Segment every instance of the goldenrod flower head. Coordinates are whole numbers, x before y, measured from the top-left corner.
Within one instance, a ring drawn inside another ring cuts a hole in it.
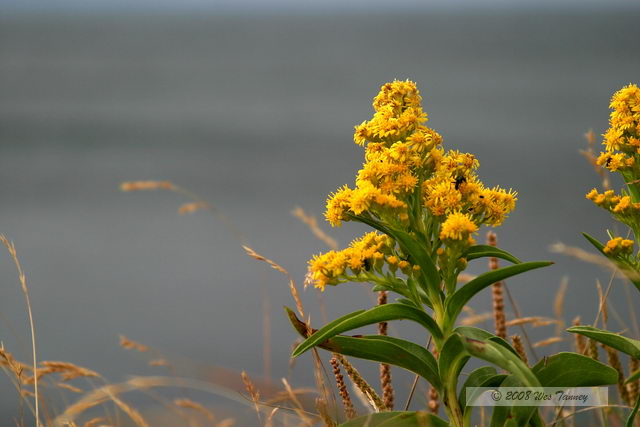
[[[463,198],[461,192],[455,189],[451,180],[441,180],[435,179],[424,182],[422,187],[423,191],[424,205],[428,208],[432,215],[439,217],[455,211],[460,210]]]
[[[339,226],[341,222],[347,219],[347,213],[350,207],[350,202],[353,191],[345,185],[332,194],[327,201],[327,206],[325,214],[325,218],[334,226]]]
[[[427,116],[421,109],[421,97],[415,83],[408,81],[395,81],[382,86],[380,92],[374,99],[373,105],[375,112],[373,117],[370,121],[366,121],[355,127],[354,140],[358,145],[363,145],[367,142],[388,142],[389,138],[400,138],[408,136],[413,131],[419,128],[427,120]]]
[[[499,225],[514,208],[517,197],[515,192],[497,187],[487,189],[475,174],[480,162],[471,154],[453,150],[446,152],[441,146],[442,138],[436,131],[425,126],[427,118],[421,107],[421,96],[414,82],[407,81],[396,81],[383,85],[373,104],[375,111],[372,118],[355,127],[354,139],[357,144],[364,146],[364,164],[357,174],[354,188],[342,187],[328,198],[325,216],[334,227],[352,219],[367,223],[373,221],[390,228],[413,231],[428,219],[440,228],[439,239],[433,236],[439,259],[447,264],[449,256],[456,256],[457,250],[474,243],[472,236],[481,225]],[[401,253],[394,252],[395,240],[373,233],[353,242],[345,250],[316,256],[310,262],[310,276],[320,288],[352,280],[361,280],[375,273],[381,273],[384,264],[394,275],[399,268],[406,275],[419,274],[420,268],[400,258]],[[446,249],[439,248],[444,243]]]
[[[370,232],[359,238],[352,241],[348,247],[340,251],[330,251],[326,253],[314,256],[309,262],[309,269],[310,275],[316,287],[324,289],[326,285],[336,285],[344,281],[348,280],[348,270],[357,275],[363,270],[370,270],[375,267],[380,268],[385,258],[385,254],[389,253],[393,250],[393,246],[388,246],[394,242],[385,236],[374,232]]]
[[[611,99],[610,108],[613,110],[610,116],[610,127],[604,135],[604,141],[607,151],[611,151],[618,150],[626,152],[637,152],[640,134],[640,88],[633,84],[624,87],[615,93]]]
[[[449,240],[458,241],[468,241],[469,237],[478,230],[478,226],[474,223],[469,215],[458,212],[447,215],[446,220],[442,223],[440,231],[440,239],[445,241]]]
[[[604,151],[600,155],[596,160],[596,165],[606,168],[612,172],[616,172],[624,170],[629,168],[633,166],[635,162],[633,157],[621,152],[616,153],[609,151]]]
[[[482,207],[481,209],[484,223],[495,226],[500,225],[511,211],[515,208],[515,204],[517,200],[517,193],[510,189],[507,191],[498,187],[494,187],[493,189],[486,189],[482,190],[479,203]]]
[[[624,239],[620,237],[616,237],[608,241],[603,250],[604,253],[610,256],[625,255],[630,255],[633,251],[633,247],[634,243],[633,240]]]

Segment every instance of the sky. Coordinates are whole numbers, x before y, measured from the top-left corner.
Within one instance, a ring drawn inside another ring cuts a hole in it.
[[[489,10],[552,9],[568,9],[574,11],[578,8],[583,9],[599,9],[640,8],[640,2],[633,0],[393,0],[274,0],[0,0],[0,9],[24,11],[64,12],[101,11],[105,12],[122,10],[156,12],[201,10],[250,12],[287,11],[329,12],[334,11],[398,11],[427,9],[462,10]]]

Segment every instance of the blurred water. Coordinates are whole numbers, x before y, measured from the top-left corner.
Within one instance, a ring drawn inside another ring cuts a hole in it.
[[[602,238],[609,218],[582,197],[599,180],[577,151],[584,146],[583,133],[591,127],[599,134],[606,128],[610,93],[640,78],[638,14],[446,14],[347,16],[0,16],[0,162],[1,232],[14,239],[29,278],[41,359],[69,360],[104,373],[111,381],[147,371],[143,360],[117,347],[119,332],[171,354],[202,362],[262,374],[262,307],[265,296],[270,307],[272,377],[286,376],[290,344],[295,337],[279,307],[292,304],[284,277],[246,257],[231,233],[216,218],[204,213],[182,217],[175,212],[184,199],[168,193],[123,194],[117,190],[120,181],[136,179],[168,179],[195,191],[219,208],[240,227],[254,248],[281,263],[301,282],[308,256],[325,248],[289,212],[296,204],[319,216],[327,194],[352,179],[362,160],[361,150],[351,142],[352,127],[371,115],[370,101],[384,81],[411,78],[421,86],[431,125],[444,135],[446,147],[476,152],[482,165],[479,172],[487,184],[513,187],[521,193],[518,209],[499,231],[500,245],[525,259],[555,259],[557,265],[510,281],[524,315],[552,315],[551,302],[563,275],[571,277],[565,307],[567,321],[580,314],[586,322],[593,320],[596,304],[595,278],[606,284],[609,276],[596,268],[547,251],[555,240],[587,248],[579,233],[586,230]],[[29,358],[25,308],[13,267],[7,255],[0,257],[2,283],[0,339],[21,357]],[[325,292],[330,317],[370,304],[362,286],[345,286]],[[7,385],[0,401],[0,416],[15,416],[17,399]],[[619,282],[611,292],[612,305],[626,317],[627,299]],[[344,243],[363,228],[349,224],[331,233]],[[297,384],[312,384],[307,359],[296,370]],[[309,290],[304,298],[317,323],[321,321],[316,299]],[[481,296],[474,307],[480,312],[490,309],[488,295]],[[531,332],[538,340],[554,334],[550,328]],[[399,389],[411,380],[397,373]],[[400,333],[420,340],[414,328]]]

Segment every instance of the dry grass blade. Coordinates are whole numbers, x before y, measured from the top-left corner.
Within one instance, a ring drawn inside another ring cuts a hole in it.
[[[275,408],[273,408],[268,417],[265,423],[265,427],[272,427],[273,425],[273,418],[276,413],[281,409],[277,407]]]
[[[565,326],[563,314],[565,297],[568,288],[569,280],[565,275],[562,279],[554,301],[553,310],[554,308],[554,314],[557,322],[556,335],[560,335]]]
[[[586,339],[583,335],[579,334],[576,333],[575,335],[574,333],[575,339],[576,352],[580,354],[586,354],[587,346]],[[580,320],[580,316],[578,316],[573,320],[572,325],[575,326],[580,326],[581,324]]]
[[[65,383],[56,383],[57,387],[65,389],[71,391],[75,393],[81,393],[85,391],[81,389],[72,385]]]
[[[538,316],[531,316],[527,317],[516,318],[506,322],[506,325],[510,327],[514,326],[518,326],[528,324],[530,324],[535,327],[542,326],[546,326],[550,324],[555,324],[558,320],[546,318]]]
[[[85,377],[92,377],[96,378],[101,376],[96,372],[69,362],[55,361],[41,361],[42,368],[41,371],[46,374],[57,373],[61,374],[62,381],[68,381],[76,378]],[[38,378],[42,375],[38,374]]]
[[[250,379],[248,375],[245,371],[242,371],[241,376],[246,389],[249,394],[254,405],[257,416],[260,424],[262,423],[261,418],[259,404],[259,396],[260,398],[259,392],[255,387]]]
[[[113,399],[113,397],[124,393],[136,391],[145,391],[153,388],[164,387],[199,390],[221,396],[225,398],[243,405],[254,407],[253,402],[247,400],[234,389],[230,388],[206,381],[202,381],[186,378],[180,378],[160,376],[151,376],[147,377],[134,377],[122,383],[112,384],[106,385],[95,389],[85,394],[74,403],[70,405],[50,423],[52,427],[62,427],[72,422],[88,409],[98,406]]]
[[[566,293],[568,286],[568,277],[563,277],[559,288],[554,301],[554,313],[557,319],[561,319],[563,315],[563,311],[564,301]]]
[[[128,338],[123,335],[119,335],[119,345],[124,348],[134,350],[140,352],[145,352],[149,351],[149,347],[147,346],[132,340]]]
[[[212,412],[207,409],[201,404],[190,399],[184,398],[179,399],[175,399],[174,402],[175,405],[184,408],[191,409],[200,413],[204,415],[210,422],[214,422],[214,416]]]
[[[136,191],[163,190],[175,190],[176,186],[169,181],[162,181],[147,180],[143,181],[129,181],[121,183],[120,187],[121,191],[127,192]]]
[[[161,358],[160,358],[158,359],[153,359],[148,362],[148,365],[151,366],[157,366],[168,367],[172,365],[165,359]]]
[[[182,215],[187,214],[191,214],[201,210],[206,210],[211,208],[207,203],[200,201],[192,202],[183,204],[178,208],[178,213]]]
[[[336,423],[333,420],[329,414],[328,406],[326,401],[321,398],[316,398],[315,405],[316,409],[318,412],[325,426],[326,427],[335,427]]]
[[[470,326],[478,324],[486,321],[492,318],[493,314],[490,312],[486,312],[484,313],[478,314],[476,315],[468,316],[460,320],[460,324],[463,326]]]
[[[276,270],[287,276],[290,276],[289,272],[281,266],[275,262],[259,254],[254,250],[248,246],[244,245],[243,244],[243,248],[249,256],[255,259],[266,263]]]
[[[536,348],[548,346],[553,344],[556,343],[562,342],[564,340],[560,337],[550,337],[550,338],[543,340],[537,342],[533,344],[533,347]]]
[[[144,419],[140,413],[134,408],[124,402],[116,396],[110,396],[112,401],[139,427],[149,427],[149,425]]]
[[[83,427],[95,427],[97,426],[101,423],[106,423],[106,421],[105,419],[101,417],[96,417],[98,418],[94,418],[88,421],[83,424]]]
[[[313,234],[320,240],[326,244],[329,248],[334,250],[338,250],[339,246],[337,241],[322,231],[318,225],[316,218],[305,213],[303,209],[299,207],[295,207],[291,213],[302,222],[307,225]]]
[[[306,414],[303,406],[297,397],[296,394],[286,379],[287,378],[282,378],[281,380],[284,386],[288,396],[291,401],[295,406],[294,410],[306,425],[313,425],[313,421],[309,418],[308,418]]]
[[[295,302],[297,310],[301,317],[305,317],[303,306],[296,286],[295,282],[289,272],[284,268],[275,262],[259,254],[254,250],[248,246],[244,245],[243,244],[243,248],[249,256],[259,261],[267,263],[269,265],[274,269],[285,275],[289,279],[289,283],[290,291]]]
[[[460,273],[457,278],[457,282],[461,284],[467,283],[468,282],[478,277],[467,273]]]
[[[35,330],[31,305],[30,298],[25,275],[18,257],[14,244],[8,240],[5,236],[0,234],[0,239],[9,252],[13,260],[18,273],[20,283],[26,302],[31,334],[32,355],[32,359],[34,374],[34,389],[35,411],[36,426],[40,427],[39,408],[39,393],[37,377],[37,359],[35,335]]]

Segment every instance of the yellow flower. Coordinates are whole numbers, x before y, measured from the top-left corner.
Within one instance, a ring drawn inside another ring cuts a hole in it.
[[[633,251],[633,247],[634,243],[632,240],[624,239],[620,237],[616,237],[608,241],[603,250],[604,253],[610,256],[625,255],[630,255]]]
[[[327,201],[325,216],[328,222],[330,222],[332,226],[340,226],[341,222],[347,219],[346,215],[350,206],[350,202],[353,191],[345,185],[332,194]]]
[[[472,221],[469,215],[457,212],[447,216],[446,220],[442,223],[440,233],[440,240],[467,241],[470,236],[478,230],[478,226]]]
[[[498,187],[494,187],[493,189],[483,189],[480,196],[479,202],[483,216],[483,222],[487,224],[495,226],[501,224],[509,213],[515,208],[515,204],[517,200],[517,193],[512,190],[507,191]]]
[[[610,127],[604,135],[604,143],[608,151],[620,150],[626,152],[636,152],[638,147],[638,138],[640,135],[640,88],[635,85],[631,84],[624,87],[615,93],[611,99],[610,108],[613,110],[610,116]]]
[[[348,268],[354,274],[358,274],[363,270],[369,271],[375,267],[377,268],[381,267],[384,260],[385,253],[390,253],[393,249],[393,241],[382,235],[375,232],[370,232],[359,238],[352,241],[348,247],[340,251],[330,251],[313,257],[309,262],[309,272],[315,286],[324,290],[325,286],[330,285],[335,285],[354,278],[348,276]]]

